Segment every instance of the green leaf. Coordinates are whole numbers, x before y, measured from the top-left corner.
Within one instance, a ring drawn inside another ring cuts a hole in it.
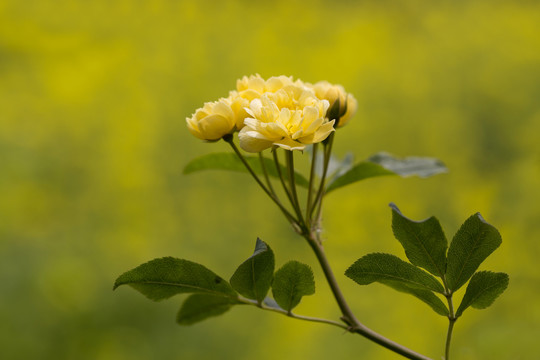
[[[180,309],[177,316],[177,323],[181,325],[190,325],[204,320],[210,317],[213,317],[221,315],[229,310],[234,305],[240,303],[238,302],[226,297],[203,294],[193,294],[186,299]]]
[[[473,274],[461,303],[456,313],[456,317],[461,316],[464,310],[471,306],[477,309],[484,309],[490,306],[496,299],[500,295],[505,291],[509,283],[509,278],[507,274],[503,273],[498,273],[487,271],[483,271]]]
[[[274,299],[281,308],[289,312],[300,303],[302,296],[311,295],[315,293],[315,285],[313,273],[309,266],[297,261],[290,261],[284,265],[275,273],[272,285],[272,291]]]
[[[148,298],[155,301],[166,299],[177,294],[186,293],[203,293],[211,295],[233,298],[237,297],[236,293],[226,281],[204,266],[197,263],[186,260],[169,257],[152,260],[133,269],[121,275],[115,282],[114,289],[122,285],[129,285],[140,292]]]
[[[390,281],[385,281],[384,284],[398,291],[412,295],[416,297],[431,307],[434,311],[440,315],[444,316],[448,316],[449,312],[447,306],[432,292],[428,290],[423,290],[410,287],[400,282]]]
[[[369,161],[380,165],[390,171],[403,177],[416,176],[423,178],[429,177],[437,174],[449,172],[444,164],[439,160],[435,158],[423,157],[417,157],[413,156],[402,158],[397,158],[390,154],[384,152],[380,152],[372,156],[368,159]]]
[[[458,289],[465,284],[478,268],[481,263],[496,249],[500,246],[502,240],[500,235],[496,228],[486,222],[478,212],[465,221],[454,237],[448,251],[446,280],[450,289],[454,291]]]
[[[404,248],[407,257],[412,264],[423,268],[433,274],[442,278],[446,271],[446,260],[447,240],[439,222],[434,216],[422,221],[414,221],[409,219],[402,214],[395,204],[391,203],[392,213],[392,227],[394,235]]]
[[[378,282],[399,291],[413,295],[430,306],[435,311],[439,314],[444,316],[448,315],[448,310],[444,304],[432,291],[443,293],[444,290],[441,284],[431,275],[391,254],[373,253],[365,256],[359,259],[346,270],[345,275],[361,285],[367,285],[374,282]]]
[[[389,175],[399,175],[403,177],[414,176],[418,176],[424,178],[448,171],[444,164],[439,160],[434,158],[420,157],[413,157],[397,158],[387,153],[381,152],[372,156],[366,161],[359,163],[345,171],[338,172],[331,181],[329,181],[326,193],[358,181],[373,177]]]
[[[225,170],[248,173],[248,171],[238,157],[233,153],[210,153],[194,159],[186,165],[183,171],[184,174],[189,174],[204,170]],[[264,175],[259,157],[255,156],[244,156],[250,166],[257,175]],[[266,170],[269,176],[276,178],[280,178],[279,177],[274,161],[264,157],[264,162]],[[295,180],[297,185],[307,188],[309,184],[308,180],[298,172],[295,172]],[[280,164],[281,171],[285,178],[288,179],[287,175],[288,173],[286,167]]]
[[[230,279],[231,286],[239,293],[247,298],[255,300],[260,303],[263,301],[270,288],[272,282],[274,270],[274,254],[268,245],[258,238],[256,242],[255,250],[251,257],[241,264]]]
[[[435,279],[434,277],[415,266],[404,261],[394,255],[382,253],[373,253],[364,256],[358,260],[346,270],[345,275],[361,285],[367,285],[376,282],[385,284],[389,281],[398,282],[406,285],[411,288],[434,291],[440,293],[444,293],[444,289],[440,282]]]
[[[332,182],[328,186],[326,190],[326,194],[330,192],[341,187],[369,178],[373,177],[391,175],[396,175],[393,172],[388,170],[377,164],[370,162],[360,162],[352,167],[347,171],[340,176],[336,176]]]

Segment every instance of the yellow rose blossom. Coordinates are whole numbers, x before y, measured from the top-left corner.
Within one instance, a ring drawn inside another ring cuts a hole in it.
[[[288,86],[274,93],[266,93],[259,99],[252,100],[247,112],[252,116],[244,120],[245,126],[239,133],[240,147],[248,152],[259,152],[275,145],[288,150],[303,150],[306,145],[321,142],[333,131],[334,120],[329,121],[325,116],[330,103],[326,100],[320,100],[315,97],[313,92],[299,86]]]
[[[226,100],[229,104],[234,114],[236,130],[240,130],[244,125],[244,119],[250,116],[246,111],[246,109],[249,105],[250,101],[242,96],[236,91],[231,91],[228,98]]]
[[[187,126],[190,132],[199,139],[212,141],[221,139],[225,135],[230,133],[234,130],[236,123],[236,118],[235,113],[231,107],[231,100],[223,98],[215,102],[206,102],[202,108],[196,110],[196,111],[191,118],[186,118]]]
[[[255,75],[245,76],[241,79],[237,80],[237,90],[241,96],[251,101],[262,96],[262,94],[269,92],[275,92],[287,86],[302,84],[298,79],[295,83],[292,77],[288,77],[283,75],[275,77],[271,77],[267,80],[265,80],[258,74]]]
[[[318,98],[328,100],[331,105],[331,109],[334,103],[339,100],[339,108],[336,114],[331,114],[340,119],[338,120],[337,127],[344,126],[356,112],[357,108],[357,102],[353,95],[346,92],[343,86],[331,84],[327,81],[322,81],[312,84],[307,83],[306,86],[312,89]]]

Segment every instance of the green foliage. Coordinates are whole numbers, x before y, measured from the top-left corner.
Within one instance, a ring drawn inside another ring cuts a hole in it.
[[[500,235],[496,228],[489,224],[477,213],[465,221],[454,237],[448,251],[446,280],[451,291],[455,291],[465,284],[478,268],[481,263],[501,244],[502,240]]]
[[[366,161],[358,163],[341,174],[338,173],[329,184],[326,193],[330,192],[336,189],[368,178],[389,175],[399,175],[403,177],[413,176],[426,177],[432,176],[441,173],[447,172],[447,169],[441,161],[437,159],[425,157],[413,157],[397,158],[389,154],[381,152],[372,156]]]
[[[210,317],[213,317],[221,315],[228,311],[233,305],[238,304],[238,302],[226,297],[203,294],[192,294],[184,302],[177,315],[177,323],[181,325],[190,325],[204,320]]]
[[[269,289],[272,283],[274,268],[274,254],[268,245],[258,238],[256,244],[254,253],[244,262],[239,266],[231,278],[230,281],[231,286],[239,293],[247,298],[256,300],[259,304],[264,300]]]
[[[414,221],[409,219],[402,214],[395,204],[390,204],[392,211],[392,227],[394,235],[402,245],[405,250],[406,255],[410,262],[415,265],[425,269],[431,273],[442,278],[446,271],[446,260],[447,240],[439,222],[435,217],[431,217],[423,221]]]
[[[361,285],[366,285],[375,282],[379,282],[385,284],[388,282],[399,282],[411,288],[434,291],[440,293],[444,292],[443,286],[434,277],[415,266],[406,262],[391,254],[379,253],[373,253],[364,256],[358,260],[346,270],[345,275]]]
[[[345,275],[361,285],[366,285],[376,282],[386,285],[396,290],[410,294],[418,298],[423,301],[431,307],[438,313],[442,315],[448,315],[448,310],[444,304],[432,291],[443,293],[444,289],[442,286],[434,277],[415,266],[406,262],[391,254],[377,253],[373,253],[364,256],[358,260],[346,270]]]
[[[177,294],[186,293],[204,293],[209,295],[220,296],[234,299],[237,295],[228,283],[223,279],[207,268],[197,263],[186,260],[169,257],[152,260],[133,269],[121,275],[115,282],[114,289],[125,284],[129,285],[140,292],[148,298],[155,301],[166,299]]]
[[[456,313],[456,317],[461,316],[465,309],[466,309],[470,306],[477,309],[484,309],[490,306],[496,299],[500,295],[505,291],[509,283],[509,278],[507,274],[503,273],[498,273],[487,271],[482,271],[474,274],[468,284],[466,292]]]
[[[360,162],[354,166],[346,172],[340,176],[337,176],[329,185],[326,190],[326,194],[327,193],[347,185],[369,178],[373,177],[389,175],[396,175],[393,172],[388,170],[377,164],[369,162]]]
[[[370,157],[368,161],[378,164],[387,169],[403,177],[416,176],[423,178],[429,177],[438,174],[447,172],[448,170],[444,164],[439,160],[435,158],[425,157],[419,157],[413,156],[401,158],[397,158],[390,154],[384,152],[380,152]]]
[[[184,168],[184,174],[189,174],[205,170],[226,170],[238,172],[248,173],[248,171],[239,158],[233,153],[211,153],[196,158],[190,161]],[[263,175],[263,169],[259,157],[253,156],[244,156],[245,159],[257,175]],[[276,178],[280,178],[273,159],[263,158],[265,168],[269,176]],[[295,181],[297,185],[306,188],[309,184],[308,180],[301,174],[295,171]],[[280,165],[280,169],[285,178],[288,179],[286,166]]]
[[[272,285],[272,291],[274,299],[281,308],[289,312],[300,303],[302,296],[311,295],[315,293],[315,283],[313,273],[309,266],[297,261],[290,261],[284,265],[275,273]]]
[[[404,216],[395,204],[390,204],[392,211],[392,226],[395,237],[402,245],[412,265],[390,254],[369,254],[356,261],[345,273],[350,278],[361,285],[378,282],[415,296],[427,304],[440,315],[451,315],[446,306],[432,291],[443,294],[451,299],[453,292],[466,283],[479,266],[502,242],[497,230],[486,222],[479,214],[473,215],[464,223],[455,236],[446,255],[447,241],[440,223],[434,216],[422,221],[413,221]],[[479,272],[472,277],[462,302],[455,316],[459,317],[467,307],[471,306],[480,309],[488,307],[508,286],[508,275],[503,273]],[[438,281],[417,267],[422,267],[433,274],[441,277],[448,290],[444,289]]]

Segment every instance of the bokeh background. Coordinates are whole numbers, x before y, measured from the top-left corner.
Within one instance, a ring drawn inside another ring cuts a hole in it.
[[[0,351],[2,359],[314,359],[396,359],[401,358],[365,340],[324,325],[306,323],[244,307],[189,328],[177,326],[174,319],[182,297],[154,304],[127,287],[112,292],[112,283],[119,274],[153,258],[169,255],[201,262],[227,279],[252,250],[257,235],[274,247],[278,265],[295,258],[313,266],[318,286],[317,295],[306,298],[297,310],[300,314],[337,318],[339,314],[312,254],[250,178],[243,174],[208,172],[184,176],[181,171],[190,159],[210,152],[229,151],[224,143],[206,144],[189,135],[184,120],[205,102],[227,95],[242,75],[259,73],[264,77],[283,74],[313,82],[324,79],[344,85],[360,101],[357,116],[337,134],[335,147],[338,157],[351,150],[359,160],[383,149],[397,155],[433,156],[443,160],[451,172],[428,179],[379,178],[346,187],[328,197],[324,214],[327,252],[352,307],[365,324],[396,341],[436,359],[442,358],[447,321],[415,299],[379,285],[360,287],[340,274],[355,260],[368,252],[383,251],[405,256],[391,232],[389,202],[395,202],[406,215],[418,220],[436,214],[450,238],[468,216],[478,211],[501,231],[504,243],[481,268],[510,273],[510,289],[488,310],[469,309],[456,326],[452,352],[455,359],[537,359],[540,330],[540,205],[540,3],[536,1],[321,1],[278,0],[269,2],[235,1],[8,1],[0,1]]]

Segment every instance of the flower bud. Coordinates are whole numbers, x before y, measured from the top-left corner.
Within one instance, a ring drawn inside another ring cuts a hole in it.
[[[327,115],[328,119],[336,119],[336,126],[340,127],[346,124],[355,113],[357,109],[357,102],[353,95],[347,93],[342,85],[335,85],[325,81],[320,81],[313,85],[311,84],[305,84],[309,87],[312,88],[318,98],[328,100],[330,104],[330,109]]]
[[[221,139],[225,135],[230,133],[234,130],[236,123],[236,119],[234,111],[232,110],[230,100],[223,98],[215,102],[209,102],[195,112],[191,118],[186,118],[187,127],[191,133],[199,139],[213,141]]]

